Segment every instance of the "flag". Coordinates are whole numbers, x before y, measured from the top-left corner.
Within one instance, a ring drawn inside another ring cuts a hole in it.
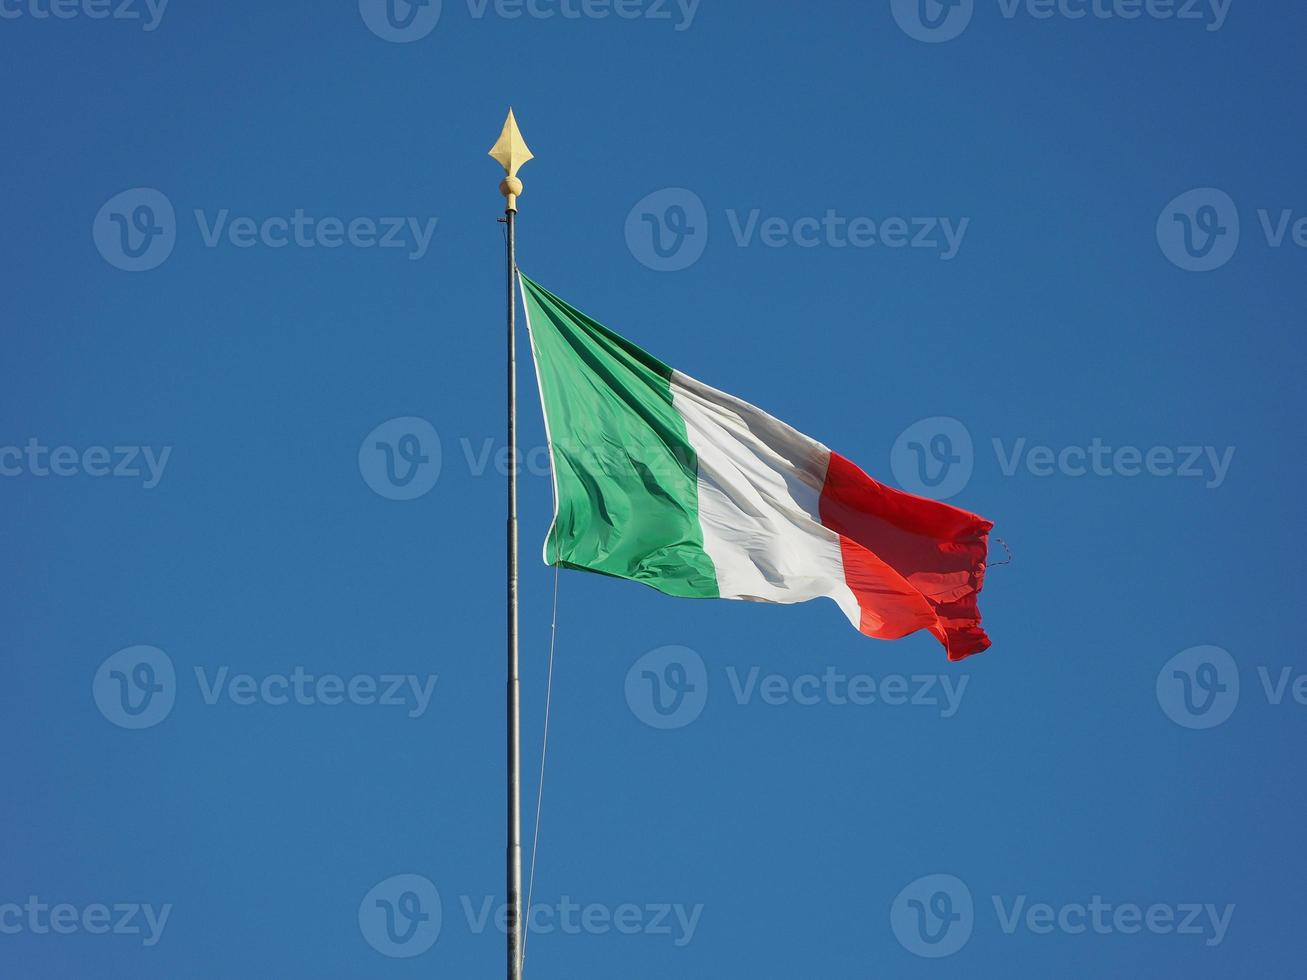
[[[895,639],[925,628],[938,638],[953,661],[989,648],[976,601],[983,584],[990,521],[950,505],[898,491],[871,478],[850,461],[756,407],[678,372],[522,275],[525,308],[550,449],[556,511],[543,548],[546,563],[638,581],[671,596],[795,603],[823,596],[833,599],[855,627],[872,638]]]

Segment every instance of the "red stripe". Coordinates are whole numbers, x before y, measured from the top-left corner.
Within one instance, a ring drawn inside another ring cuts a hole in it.
[[[991,642],[981,627],[977,597],[982,588],[987,556],[987,538],[992,522],[947,504],[901,492],[877,482],[844,457],[832,452],[820,501],[821,523],[840,535],[846,581],[862,610],[860,630],[869,636],[893,640],[925,627],[945,645],[950,660],[960,660],[989,648]]]

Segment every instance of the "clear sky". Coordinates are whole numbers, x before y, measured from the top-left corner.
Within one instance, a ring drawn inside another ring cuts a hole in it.
[[[503,879],[503,268],[498,166],[486,156],[511,102],[537,158],[524,168],[519,264],[531,277],[681,370],[762,406],[888,481],[988,516],[1016,558],[990,570],[981,603],[994,648],[955,666],[928,635],[885,644],[859,636],[829,601],[790,607],[670,599],[628,582],[562,574],[551,744],[527,976],[546,978],[1288,976],[1301,968],[1303,658],[1295,555],[1302,486],[1304,263],[1303,6],[1242,0],[825,0],[531,0],[200,2],[193,0],[0,0],[0,81],[4,384],[0,391],[1,690],[0,976],[37,979],[495,977],[504,967],[494,915]],[[522,606],[527,834],[536,790],[553,576],[538,557],[551,510],[539,405],[522,359]]]

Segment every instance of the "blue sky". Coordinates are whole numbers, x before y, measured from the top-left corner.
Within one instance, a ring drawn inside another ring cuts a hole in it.
[[[1016,559],[990,571],[981,603],[994,648],[958,666],[926,635],[884,644],[857,635],[830,602],[788,607],[673,600],[630,583],[562,574],[550,755],[527,971],[533,977],[1286,976],[1300,971],[1293,932],[1303,872],[1299,751],[1305,708],[1292,545],[1302,487],[1304,250],[1302,8],[1228,0],[835,0],[819,5],[733,0],[580,0],[290,3],[0,0],[5,378],[0,415],[4,622],[0,733],[9,749],[0,864],[0,975],[35,978],[494,976],[502,970],[503,756],[503,273],[497,165],[486,156],[511,102],[537,159],[524,167],[519,264],[531,277],[687,373],[763,406],[888,481],[990,517]],[[526,804],[534,804],[554,576],[538,559],[551,508],[542,423],[526,360],[520,366]]]

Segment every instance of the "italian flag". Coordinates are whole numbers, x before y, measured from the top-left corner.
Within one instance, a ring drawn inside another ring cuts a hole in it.
[[[527,321],[550,447],[556,509],[543,551],[546,563],[638,581],[671,596],[796,603],[823,596],[834,600],[857,630],[874,638],[895,639],[924,628],[937,637],[955,662],[991,645],[981,626],[977,600],[983,583],[990,521],[946,504],[901,492],[875,481],[850,461],[756,407],[675,370],[522,275]]]

